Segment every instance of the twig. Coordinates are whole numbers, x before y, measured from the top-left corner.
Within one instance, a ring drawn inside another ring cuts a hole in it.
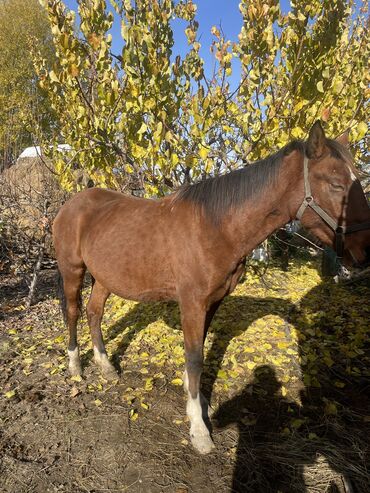
[[[36,287],[45,251],[46,245],[46,239],[48,231],[48,218],[47,214],[48,214],[49,201],[45,199],[44,206],[43,229],[43,233],[39,245],[37,260],[35,265],[33,274],[30,286],[26,304],[26,309],[29,309],[33,301]]]

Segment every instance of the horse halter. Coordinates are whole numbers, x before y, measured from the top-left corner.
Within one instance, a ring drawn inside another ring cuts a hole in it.
[[[312,195],[309,179],[308,166],[308,157],[304,156],[304,183],[305,197],[296,215],[297,219],[301,220],[303,214],[307,207],[309,207],[317,213],[323,220],[335,233],[335,252],[339,258],[343,258],[345,235],[348,234],[369,229],[370,229],[370,221],[349,225],[351,226],[342,226],[340,225],[316,203]]]

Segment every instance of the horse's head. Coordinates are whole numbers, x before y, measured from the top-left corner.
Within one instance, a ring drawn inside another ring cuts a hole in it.
[[[327,139],[321,126],[320,122],[316,122],[311,129],[305,146],[304,175],[304,182],[305,198],[296,215],[301,221],[303,226],[309,230],[324,243],[332,247],[347,265],[356,264],[363,264],[370,260],[370,209],[356,172],[348,146],[348,133],[344,134],[336,140]]]

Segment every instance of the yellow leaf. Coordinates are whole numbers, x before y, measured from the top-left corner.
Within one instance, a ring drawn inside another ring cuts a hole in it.
[[[330,415],[336,415],[338,411],[337,410],[336,404],[333,402],[328,401],[325,406],[325,414]]]
[[[199,154],[202,160],[206,159],[209,153],[209,149],[203,146],[201,146],[199,150]]]
[[[317,434],[313,433],[309,433],[308,438],[311,440],[317,439],[318,438]]]
[[[9,399],[15,396],[15,390],[12,390],[7,392],[6,391],[5,396]]]
[[[357,139],[360,140],[366,135],[368,131],[368,127],[366,123],[364,122],[360,122],[357,126]]]
[[[316,85],[317,89],[319,92],[324,93],[323,82],[324,81],[319,81]]]
[[[217,374],[217,377],[223,379],[227,379],[227,374],[225,370],[219,370]]]
[[[304,419],[295,419],[291,421],[291,424],[294,429],[299,429],[305,421]]]
[[[288,342],[281,341],[280,343],[279,341],[277,345],[279,349],[284,349],[286,348],[291,344]],[[293,353],[294,355],[294,350]]]
[[[81,382],[82,380],[82,379],[81,375],[73,375],[75,376],[71,376],[70,380],[74,382]]]
[[[49,78],[50,76],[51,81],[55,82],[59,82],[59,80],[57,76],[54,71],[50,71],[49,74]]]
[[[99,399],[95,399],[94,401],[95,405],[99,407],[100,406],[102,405],[102,401]]]
[[[339,388],[344,388],[346,384],[344,382],[340,381],[336,381],[335,380],[334,385]]]
[[[180,378],[176,378],[174,379],[170,382],[174,385],[179,385],[177,386],[183,385],[183,380]]]
[[[153,378],[150,377],[145,380],[145,390],[149,391],[152,390],[153,386]]]
[[[147,130],[147,125],[144,123],[143,122],[140,128],[137,133],[139,134],[137,135],[141,135],[144,134]]]
[[[302,137],[304,132],[303,131],[300,127],[296,127],[291,130],[291,134],[294,138],[298,138]]]

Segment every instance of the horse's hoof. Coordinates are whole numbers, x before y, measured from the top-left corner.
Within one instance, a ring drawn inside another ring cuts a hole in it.
[[[113,366],[106,367],[102,368],[102,377],[109,381],[116,380],[120,377],[119,376],[117,372]]]
[[[69,372],[71,376],[71,377],[78,376],[82,376],[82,370],[81,365],[77,364],[70,364],[69,367]]]
[[[193,446],[200,454],[204,455],[209,453],[213,450],[215,446],[210,436],[209,435],[205,435],[201,436],[197,435],[198,436],[191,436],[191,442]]]

